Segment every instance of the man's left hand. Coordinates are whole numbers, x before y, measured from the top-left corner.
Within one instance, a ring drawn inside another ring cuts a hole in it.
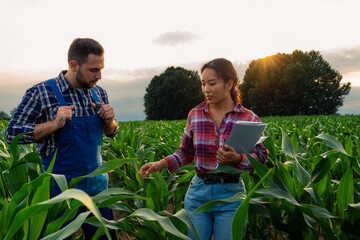
[[[101,106],[101,107],[97,112],[102,119],[103,117],[105,125],[105,129],[104,130],[106,134],[112,134],[115,130],[117,126],[117,124],[115,120],[115,115],[114,108],[109,104],[105,104]],[[94,103],[92,103],[92,108],[93,106],[96,110],[96,104]]]
[[[101,107],[98,111],[99,116],[105,120],[105,122],[111,123],[115,118],[115,114],[114,109],[110,104],[105,104],[101,106]],[[92,103],[92,105],[95,109],[96,108],[96,104],[94,103]]]

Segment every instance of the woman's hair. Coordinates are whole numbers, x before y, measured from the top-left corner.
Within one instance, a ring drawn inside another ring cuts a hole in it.
[[[87,62],[89,54],[92,54],[100,56],[104,54],[104,50],[100,43],[93,39],[89,38],[75,38],[69,48],[68,53],[68,63],[72,60],[74,60],[80,65]]]
[[[238,88],[239,80],[237,73],[232,63],[228,60],[224,58],[218,58],[210,61],[204,64],[201,68],[201,74],[207,68],[213,69],[217,74],[217,76],[223,80],[225,84],[229,82],[230,78],[233,82],[233,85],[230,91],[232,100],[241,104],[241,94]]]

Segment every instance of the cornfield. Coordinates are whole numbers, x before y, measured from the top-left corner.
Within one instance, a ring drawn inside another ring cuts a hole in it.
[[[194,174],[194,165],[184,166],[180,172],[171,174],[165,169],[144,179],[139,177],[139,168],[146,162],[159,160],[177,150],[179,147],[186,120],[178,121],[155,121],[121,122],[119,134],[114,139],[104,138],[102,146],[102,155],[105,163],[89,175],[73,179],[68,186],[63,175],[51,174],[51,165],[46,172],[40,173],[42,167],[40,158],[35,152],[34,145],[17,145],[19,134],[10,145],[5,142],[6,122],[0,122],[0,167],[1,171],[0,184],[0,239],[62,239],[77,232],[77,240],[82,237],[78,230],[85,222],[100,227],[92,239],[105,235],[110,239],[109,229],[115,229],[119,239],[188,239],[187,234],[188,229],[197,235],[188,213],[183,208],[183,200],[190,181]],[[255,170],[241,174],[247,191],[247,196],[237,195],[221,202],[235,201],[244,198],[233,220],[232,227],[233,239],[360,239],[360,187],[359,183],[360,165],[359,115],[331,115],[321,116],[265,117],[260,120],[268,123],[264,133],[266,138],[265,144],[269,152],[268,162],[265,166],[248,156]],[[107,172],[110,176],[109,188],[97,195],[92,197],[74,187],[81,179],[102,174]],[[103,218],[98,210],[103,207],[110,207],[115,215],[115,220],[109,221]],[[50,198],[51,187],[55,180],[64,192],[54,198]],[[210,209],[219,202],[210,202],[197,209],[198,212]],[[87,210],[73,219],[78,209],[84,206]],[[60,212],[64,212],[61,217],[57,217]],[[71,219],[71,224],[63,225]]]

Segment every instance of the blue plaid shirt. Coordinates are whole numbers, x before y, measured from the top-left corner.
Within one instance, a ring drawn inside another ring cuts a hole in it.
[[[31,133],[23,135],[17,143],[26,144],[35,142],[33,133],[36,124],[47,122],[55,119],[59,105],[59,103],[48,83],[44,81],[27,90],[17,110],[8,125],[6,133],[6,139],[9,144],[13,140],[15,136],[21,133]],[[62,71],[57,77],[53,79],[68,104],[76,106],[73,110],[73,116],[88,116],[97,114],[95,109],[90,104],[95,102],[95,101],[89,89],[85,90],[79,90],[72,87],[65,78],[66,71]],[[42,157],[46,157],[55,150],[55,145],[60,135],[61,129],[36,143],[36,152]],[[101,102],[107,104],[109,103],[106,91],[99,86],[95,86],[95,90]],[[107,137],[113,137],[119,132],[119,126],[117,126],[115,132]]]

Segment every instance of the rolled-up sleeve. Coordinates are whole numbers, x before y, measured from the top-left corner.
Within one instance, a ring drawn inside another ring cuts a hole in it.
[[[117,125],[114,132],[111,134],[105,134],[106,137],[113,138],[119,133],[119,122],[115,120]]]
[[[98,85],[95,89],[95,90],[100,97],[104,104],[110,104],[109,100],[108,95],[105,89],[104,89],[99,86]],[[113,138],[119,133],[119,122],[115,119],[117,125],[114,132],[110,134],[105,134],[106,137]]]
[[[7,127],[6,134],[6,141],[10,144],[17,135],[23,133],[29,133],[24,135],[19,139],[18,143],[21,144],[34,143],[34,136],[33,132],[36,125],[36,120],[39,116],[41,112],[41,104],[39,101],[39,94],[36,88],[34,86],[26,92],[21,102],[12,118],[9,123]]]
[[[179,171],[181,167],[189,164],[193,161],[195,152],[195,149],[193,143],[193,135],[191,129],[191,122],[188,117],[188,119],[182,139],[180,147],[180,150],[175,152],[175,153],[166,157],[165,158],[168,164],[169,168],[168,168],[170,172],[175,172]]]

